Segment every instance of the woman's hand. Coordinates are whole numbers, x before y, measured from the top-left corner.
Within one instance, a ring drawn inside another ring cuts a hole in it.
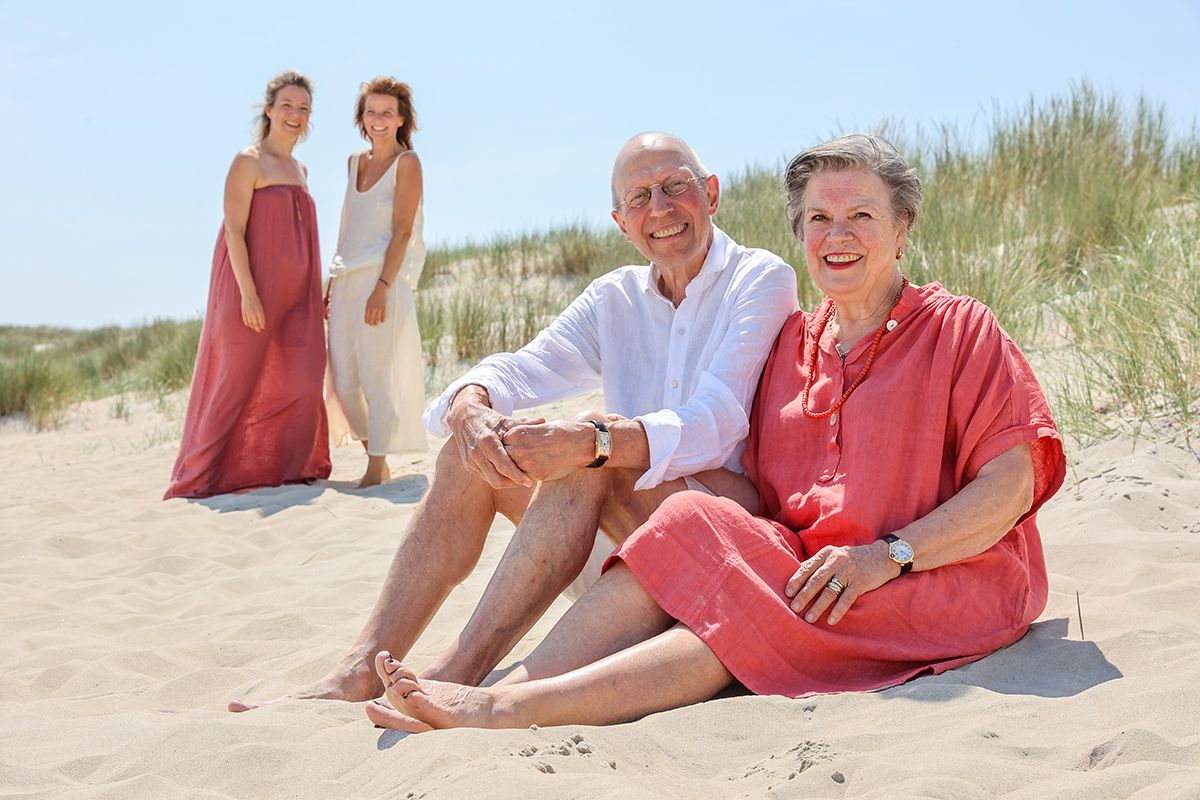
[[[880,540],[867,545],[842,547],[826,546],[801,564],[785,587],[785,594],[792,599],[791,609],[798,614],[811,605],[804,617],[807,622],[815,623],[828,608],[828,623],[833,626],[841,619],[859,597],[881,586],[899,574],[899,567],[889,558],[886,543]],[[846,588],[839,594],[828,584],[835,577]]]
[[[367,325],[376,326],[386,321],[388,288],[381,282],[377,282],[375,287],[367,301],[364,316],[364,321]]]
[[[241,301],[241,313],[244,326],[257,333],[265,331],[265,313],[260,299],[256,293],[243,293]]]

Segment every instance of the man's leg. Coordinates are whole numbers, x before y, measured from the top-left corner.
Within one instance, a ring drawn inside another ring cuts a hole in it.
[[[418,677],[386,654],[379,654],[375,665],[388,689],[388,700],[394,707],[367,704],[367,716],[379,726],[419,732],[433,728],[468,727],[525,727],[531,724],[606,724],[709,699],[733,678],[697,634],[676,623],[653,601],[624,565],[616,565],[575,604],[528,660],[539,664],[532,673],[510,681],[511,675],[490,688],[476,688]],[[626,625],[617,625],[618,616]]]
[[[669,495],[687,489],[683,479],[668,482],[648,490],[634,491],[633,487],[641,472],[616,468],[595,470],[579,469],[560,480],[540,483],[475,612],[454,644],[420,674],[427,678],[471,685],[479,684],[550,606],[556,596],[580,573],[589,556],[598,527],[618,544],[638,528]],[[730,497],[756,511],[757,495],[747,479],[724,470],[715,470],[696,476],[715,493]]]
[[[381,695],[383,687],[373,667],[374,654],[380,650],[406,654],[453,588],[467,578],[477,562],[496,512],[519,524],[532,492],[522,487],[498,491],[464,468],[454,440],[448,441],[441,450],[429,490],[419,504],[396,551],[376,604],[359,636],[338,665],[312,686],[279,699],[337,699],[361,702]],[[245,711],[260,705],[235,700],[228,704],[231,711]]]

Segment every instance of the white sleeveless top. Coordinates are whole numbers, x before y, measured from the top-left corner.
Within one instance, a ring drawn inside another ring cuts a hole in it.
[[[337,249],[330,266],[330,274],[333,278],[367,267],[382,267],[388,246],[393,236],[393,218],[397,165],[400,159],[408,156],[402,153],[394,161],[382,177],[368,191],[360,192],[357,188],[359,153],[350,158],[348,184],[343,204]],[[422,234],[423,224],[423,198],[417,205],[408,247],[398,276],[415,292],[425,262],[426,252]]]

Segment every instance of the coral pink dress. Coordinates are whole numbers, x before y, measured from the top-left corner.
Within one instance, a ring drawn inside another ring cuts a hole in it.
[[[740,682],[756,693],[794,696],[850,690],[874,690],[967,663],[1017,640],[1046,605],[1047,578],[1035,512],[1061,485],[1066,470],[1061,443],[1042,391],[1020,351],[984,305],[932,285],[905,288],[892,316],[898,327],[883,336],[872,370],[834,417],[814,420],[803,415],[800,400],[807,376],[806,354],[827,305],[812,314],[797,313],[786,323],[765,368],[753,408],[749,444],[742,461],[760,491],[762,517],[752,516],[731,501],[688,491],[671,497],[612,557],[623,559],[659,604],[700,636]],[[812,625],[790,610],[783,588],[800,563],[826,545],[865,545],[931,512],[968,484],[987,461],[1021,442],[1030,445],[1035,471],[1034,506],[995,546],[971,558],[932,570],[909,572],[860,597],[835,627],[823,618]],[[821,335],[809,409],[828,409],[862,370],[872,336],[858,342],[842,364],[828,329]]]
[[[242,324],[240,292],[232,271],[223,229],[219,232],[214,254],[208,306],[196,362],[182,442],[169,487],[164,497],[206,497],[241,489],[309,481],[330,475],[327,421],[323,400],[325,351],[319,246],[314,202],[303,186],[274,184],[254,191],[245,237],[252,275],[264,308],[267,329],[257,334]]]

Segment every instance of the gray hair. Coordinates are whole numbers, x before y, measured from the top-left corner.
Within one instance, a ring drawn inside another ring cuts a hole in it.
[[[807,184],[812,177],[824,171],[863,169],[878,175],[890,189],[892,210],[897,220],[909,231],[915,226],[922,203],[922,189],[919,178],[891,143],[882,137],[871,134],[851,134],[836,138],[810,148],[796,156],[787,166],[784,178],[787,217],[797,240],[803,240],[803,209]]]
[[[710,174],[695,151],[688,143],[676,136],[662,132],[646,131],[631,137],[622,148],[614,163],[610,184],[612,196],[612,206],[615,211],[624,199],[618,195],[616,184],[617,175],[626,157],[626,153],[634,144],[643,140],[650,140],[644,143],[648,146],[655,146],[662,143],[672,147],[681,155],[684,166],[691,171],[694,177],[705,178]]]

